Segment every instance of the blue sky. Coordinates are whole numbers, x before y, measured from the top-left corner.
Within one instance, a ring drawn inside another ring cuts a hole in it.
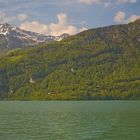
[[[139,18],[140,16],[140,0],[0,0],[0,22],[2,23],[7,22],[15,26],[18,26],[23,29],[32,31],[44,34],[59,35],[65,32],[65,33],[74,34],[81,31],[91,28],[94,28],[102,26],[106,26],[114,24],[127,23],[135,20]]]

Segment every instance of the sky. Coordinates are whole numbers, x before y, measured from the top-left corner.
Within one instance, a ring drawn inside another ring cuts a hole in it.
[[[136,19],[140,18],[140,0],[0,0],[0,23],[8,23],[21,28],[22,29],[31,31],[36,32],[47,35],[53,35],[57,36],[62,34],[65,33],[72,35],[85,30],[92,28],[107,26],[117,24],[124,24],[135,21]]]

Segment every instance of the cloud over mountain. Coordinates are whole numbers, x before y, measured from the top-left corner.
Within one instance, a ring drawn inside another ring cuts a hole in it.
[[[70,24],[67,16],[65,13],[60,13],[62,14],[57,14],[58,23],[57,21],[57,23],[53,23],[53,22],[49,24],[44,24],[37,21],[32,21],[30,22],[28,21],[21,23],[20,28],[22,29],[31,31],[36,32],[43,34],[48,34],[56,36],[60,35],[64,33],[68,33],[68,34],[72,35],[78,32],[78,31],[82,31],[80,30],[82,29],[78,30],[76,26]],[[82,28],[84,28],[83,26]]]
[[[18,26],[22,29],[29,31],[36,32],[42,34],[49,35],[58,36],[64,33],[70,34],[71,35],[75,34],[80,31],[84,31],[82,30],[87,28],[83,27],[82,27],[79,29],[75,26],[70,23],[68,18],[67,14],[63,13],[57,14],[57,21],[56,23],[52,22],[48,24],[42,23],[36,20],[31,21],[27,20],[29,19],[29,16],[27,14],[23,13],[18,14],[14,16],[9,16],[5,13],[1,11],[0,12],[0,23],[11,23],[13,21],[18,21],[20,25]]]
[[[133,14],[128,17],[127,17],[125,12],[121,11],[118,11],[115,16],[114,19],[115,22],[118,23],[127,23],[132,22],[140,18],[140,16],[135,14]]]
[[[135,3],[139,0],[118,0],[119,3]]]

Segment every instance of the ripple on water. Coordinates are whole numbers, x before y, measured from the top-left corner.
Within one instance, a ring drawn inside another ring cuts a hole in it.
[[[140,105],[140,102],[128,102],[116,101],[112,102],[108,101],[104,102],[105,101],[99,102],[83,101],[71,102],[73,101],[67,102],[64,101],[60,102],[52,102],[0,102],[0,140],[60,140],[118,140],[140,140],[140,134],[139,132],[140,128],[140,113],[139,109]]]

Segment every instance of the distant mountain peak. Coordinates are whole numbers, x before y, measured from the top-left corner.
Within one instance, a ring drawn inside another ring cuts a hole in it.
[[[21,29],[17,27],[15,27],[7,23],[3,23],[5,24],[0,24],[0,42],[3,42],[1,43],[0,44],[0,49],[4,49],[6,48],[10,49],[17,48],[22,48],[30,46],[36,45],[40,43],[46,43],[54,41],[60,41],[64,38],[68,37],[70,35],[66,34],[63,34],[59,36],[57,36],[45,35],[29,31],[26,31]]]

